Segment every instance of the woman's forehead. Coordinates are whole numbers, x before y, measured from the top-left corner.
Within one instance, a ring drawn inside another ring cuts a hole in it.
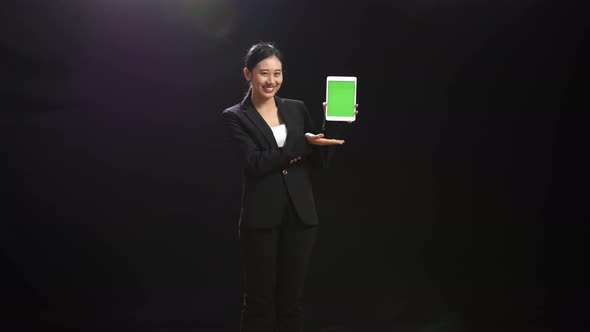
[[[273,70],[282,69],[282,64],[280,60],[275,56],[271,56],[260,61],[256,66],[257,68],[262,69],[268,69]]]

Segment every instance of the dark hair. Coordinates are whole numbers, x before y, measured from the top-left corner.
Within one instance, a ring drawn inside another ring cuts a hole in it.
[[[283,58],[281,53],[272,43],[266,42],[260,42],[250,47],[244,58],[245,66],[250,71],[261,61],[269,57],[275,56],[283,63]]]
[[[263,60],[269,57],[275,56],[283,63],[283,58],[281,53],[272,43],[266,42],[259,42],[259,43],[252,45],[247,52],[244,58],[245,67],[251,72],[256,65]],[[245,94],[246,98],[251,92],[252,88],[250,82],[249,87]]]

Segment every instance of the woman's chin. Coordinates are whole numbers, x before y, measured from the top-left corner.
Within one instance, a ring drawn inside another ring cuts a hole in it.
[[[271,92],[263,91],[259,92],[258,95],[261,98],[266,99],[273,98],[275,95],[277,91],[276,89]]]

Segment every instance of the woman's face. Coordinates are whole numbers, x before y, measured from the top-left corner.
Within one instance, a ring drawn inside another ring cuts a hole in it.
[[[266,99],[274,97],[281,85],[283,80],[282,65],[281,61],[275,56],[271,56],[261,61],[250,71],[246,68],[244,68],[244,74],[247,80],[251,81],[252,91],[252,97]]]

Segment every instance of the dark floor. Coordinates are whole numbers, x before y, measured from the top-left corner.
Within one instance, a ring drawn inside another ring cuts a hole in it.
[[[532,323],[527,325],[519,324],[511,324],[510,322],[490,324],[489,322],[483,322],[479,324],[466,324],[462,322],[398,323],[377,323],[373,322],[339,323],[319,323],[309,322],[305,328],[305,332],[509,332],[516,331],[521,332],[530,331],[541,332],[558,331],[549,327]],[[166,328],[139,330],[145,332],[239,332],[238,326],[230,327],[226,326],[224,327],[202,327]]]
[[[304,331],[307,332],[509,332],[516,331],[520,332],[531,331],[539,332],[562,331],[572,331],[573,329],[562,329],[538,323],[531,322],[528,324],[515,324],[508,322],[501,323],[481,322],[477,324],[467,324],[463,322],[441,322],[419,323],[391,323],[359,322],[353,323],[349,322],[343,323],[316,323],[312,322],[308,323]],[[88,326],[74,328],[70,327],[59,328],[35,327],[18,325],[12,326],[8,329],[4,329],[5,325],[0,330],[13,332],[22,331],[52,331],[59,330],[63,332],[75,331],[96,332],[101,332],[105,331],[112,332],[189,332],[239,332],[238,324],[214,324],[206,326],[198,326],[198,324],[188,324],[184,326],[172,325],[159,327],[151,326],[114,326],[108,327],[104,325],[102,327]]]

